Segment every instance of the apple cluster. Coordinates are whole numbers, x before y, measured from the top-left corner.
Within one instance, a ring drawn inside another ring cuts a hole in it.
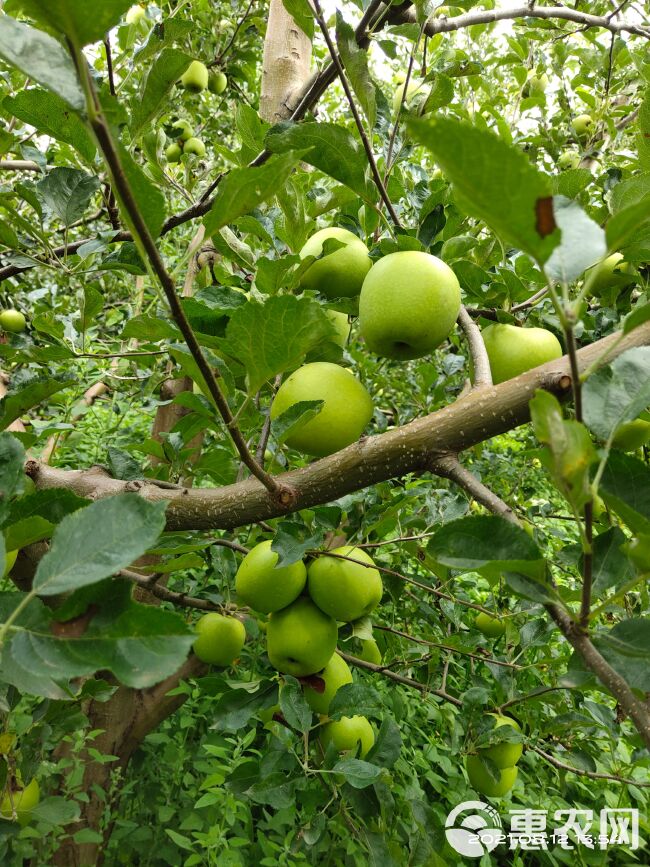
[[[517,763],[521,757],[523,750],[523,744],[518,741],[504,740],[486,748],[477,749],[475,753],[466,756],[465,765],[470,783],[476,791],[489,797],[502,797],[512,788],[516,780],[518,772]],[[513,718],[493,713],[486,715],[494,720],[492,731],[505,726],[510,726],[517,732],[521,731],[520,726]]]
[[[210,71],[201,61],[193,60],[181,77],[180,84],[187,91],[191,93],[199,93],[207,89],[215,95],[222,95],[227,87],[228,81],[227,77],[223,71]],[[199,138],[194,136],[194,132],[188,121],[181,119],[171,125],[180,132],[167,147],[165,153],[167,161],[171,163],[178,163],[183,154],[204,157],[206,152],[205,143]]]

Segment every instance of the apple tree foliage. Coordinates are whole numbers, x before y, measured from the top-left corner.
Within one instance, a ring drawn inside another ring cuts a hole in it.
[[[298,116],[270,125],[257,114],[268,3],[154,2],[127,24],[128,1],[6,0],[0,20],[1,89],[0,301],[27,314],[28,329],[0,341],[4,393],[0,402],[0,558],[22,551],[0,590],[0,780],[38,777],[44,796],[27,830],[0,821],[1,863],[61,863],[61,845],[102,847],[106,864],[235,864],[455,865],[463,862],[444,840],[444,819],[453,805],[474,798],[460,759],[491,739],[485,715],[496,710],[517,718],[525,747],[517,782],[501,809],[636,807],[648,837],[648,805],[650,657],[650,454],[610,448],[620,425],[650,415],[649,279],[650,239],[650,32],[636,5],[589,4],[596,25],[549,5],[497,24],[484,14],[502,5],[461,0],[442,17],[432,3],[392,4],[347,1],[326,21],[359,116],[356,124],[340,82],[321,87]],[[405,249],[433,253],[453,268],[474,321],[520,323],[553,330],[569,354],[617,332],[647,336],[625,352],[592,362],[565,406],[549,391],[530,392],[529,423],[483,442],[479,433],[460,458],[471,479],[460,485],[426,469],[365,484],[362,471],[344,496],[315,504],[242,527],[227,519],[169,527],[165,507],[186,486],[205,488],[214,499],[249,476],[229,432],[235,429],[274,477],[310,464],[284,444],[289,433],[319,413],[320,402],[307,401],[268,425],[270,402],[280,380],[307,359],[344,363],[367,385],[376,406],[370,434],[380,434],[474,395],[466,391],[470,349],[459,327],[434,354],[408,363],[387,362],[368,353],[355,330],[356,301],[300,293],[300,249],[317,226],[342,225],[366,240],[374,258]],[[240,660],[226,671],[200,667],[174,678],[191,653],[194,621],[207,607],[235,612],[234,576],[242,551],[270,538],[282,566],[329,546],[364,543],[383,572],[384,598],[373,616],[340,628],[339,649],[358,659],[364,639],[376,639],[384,662],[355,666],[355,682],[338,690],[329,716],[364,714],[375,726],[376,743],[364,760],[319,751],[301,682],[273,671],[264,652],[264,622],[244,612],[248,639]],[[140,742],[120,756],[93,748],[102,726],[119,726],[117,700],[127,692],[143,701]],[[223,94],[183,92],[177,80],[196,57],[228,73]],[[611,252],[623,252],[630,279],[592,295],[588,268]],[[314,67],[325,68],[330,56],[307,0],[283,0],[299,27],[313,37]],[[163,152],[178,136],[177,120],[187,120],[208,151],[168,164]],[[336,343],[327,309],[351,315],[353,335],[344,349]],[[393,108],[393,92],[406,74],[421,84],[421,99]],[[502,617],[506,634],[490,639],[473,626],[481,609]],[[145,234],[157,248],[182,314],[171,310]],[[359,125],[399,220],[396,227],[382,204]],[[166,682],[174,704],[161,714],[144,699]],[[230,424],[204,375],[203,362],[217,373]],[[609,851],[612,865],[648,858],[623,846]],[[533,863],[570,864],[573,854],[557,847]],[[481,481],[497,496],[494,515],[474,496]],[[570,121],[587,112],[595,122],[588,136],[575,134]],[[376,31],[358,44],[362,13],[372,13]],[[101,786],[87,784],[94,766],[109,767]],[[558,168],[567,149],[578,154],[577,168]],[[585,863],[602,863],[602,853],[580,850]],[[138,496],[146,479],[157,497]],[[46,485],[48,467],[65,471]]]

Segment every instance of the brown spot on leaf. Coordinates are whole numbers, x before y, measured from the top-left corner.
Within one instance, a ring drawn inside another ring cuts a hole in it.
[[[537,198],[535,205],[536,219],[536,232],[543,238],[551,234],[555,230],[556,226],[553,210],[553,197]]]

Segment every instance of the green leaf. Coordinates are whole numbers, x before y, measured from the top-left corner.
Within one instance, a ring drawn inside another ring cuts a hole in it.
[[[295,678],[285,675],[283,684],[279,694],[281,712],[289,725],[303,734],[310,730],[312,721],[312,712],[304,697],[301,685]]]
[[[605,441],[614,433],[620,424],[635,419],[650,403],[650,347],[642,346],[628,350],[617,358],[609,365],[597,371],[589,377],[583,387],[583,407],[585,423],[598,438]]]
[[[178,329],[167,320],[159,317],[148,314],[142,314],[128,320],[120,335],[122,339],[133,339],[150,342],[155,342],[168,339],[177,340],[181,340],[181,335]]]
[[[12,502],[7,521],[8,533],[11,534],[13,525],[22,522],[28,522],[37,517],[41,517],[51,524],[58,524],[67,515],[88,505],[88,500],[78,496],[71,491],[63,488],[47,488],[21,497]],[[3,433],[0,437],[8,436]]]
[[[650,302],[637,307],[625,317],[623,329],[623,333],[624,335],[628,334],[636,328],[640,326],[650,319]]]
[[[599,594],[613,587],[622,585],[633,577],[634,569],[631,563],[621,549],[628,539],[618,527],[613,527],[596,536],[593,541],[593,588],[594,594]]]
[[[610,218],[606,227],[607,247],[610,252],[615,252],[624,248],[628,241],[634,238],[642,227],[650,226],[650,193],[647,194],[634,204],[620,210]]]
[[[132,138],[136,138],[155,116],[161,111],[168,108],[166,98],[175,83],[187,68],[193,58],[176,49],[164,49],[150,67],[140,92],[134,95],[131,105],[131,119],[130,126]]]
[[[15,377],[10,390],[4,398],[0,400],[0,429],[5,429],[25,412],[32,408],[56,393],[68,387],[78,380],[73,373],[58,374],[54,377],[38,374],[33,371],[25,371],[25,375],[20,378]]]
[[[248,377],[248,392],[253,395],[264,383],[277,374],[298,368],[308,352],[331,337],[331,324],[319,304],[308,299],[289,296],[275,296],[262,303],[252,301],[234,312],[227,326],[224,350],[245,366]]]
[[[229,689],[221,696],[212,709],[214,722],[213,728],[223,731],[237,731],[247,724],[253,715],[262,710],[272,707],[278,703],[278,684],[266,681],[260,681],[255,691],[248,690],[251,684],[247,684],[247,689]]]
[[[561,230],[561,243],[554,249],[545,266],[545,270],[549,277],[559,282],[570,282],[576,279],[590,266],[604,257],[608,251],[603,229],[587,215],[578,204],[562,196],[555,196],[553,204],[555,220]]]
[[[103,40],[107,32],[113,27],[132,4],[132,0],[102,0],[90,10],[86,0],[32,0],[12,0],[10,9],[18,9],[38,22],[72,40],[80,47]]]
[[[67,167],[56,167],[51,170],[48,175],[35,186],[40,199],[47,208],[59,217],[66,227],[82,217],[90,201],[100,186],[99,179],[83,171]]]
[[[379,766],[388,768],[392,767],[400,756],[402,745],[402,738],[399,726],[391,716],[385,715],[382,721],[375,743],[367,756],[368,761]]]
[[[144,473],[138,462],[127,452],[121,449],[115,447],[109,446],[107,450],[108,462],[112,477],[124,480],[144,479]]]
[[[332,771],[343,776],[346,782],[355,788],[362,789],[367,787],[377,781],[382,774],[382,769],[376,765],[369,762],[354,758],[347,758],[338,761],[334,766]]]
[[[162,48],[178,42],[184,42],[196,27],[192,20],[182,20],[177,17],[166,17],[163,21],[155,23],[150,32],[145,44],[135,52],[134,63],[141,63],[158,54]]]
[[[339,53],[350,83],[359,102],[371,129],[374,127],[376,119],[376,110],[375,87],[371,79],[368,64],[368,50],[360,47],[357,42],[354,30],[343,18],[338,8],[336,14],[336,36]]]
[[[10,500],[13,495],[20,490],[24,476],[23,468],[25,459],[24,449],[20,442],[7,431],[0,433],[0,524],[4,523],[10,508]]]
[[[510,242],[540,262],[545,262],[560,239],[553,216],[550,179],[535,168],[523,152],[492,134],[467,123],[445,117],[436,117],[432,119],[407,118],[406,123],[413,137],[431,151],[445,175],[453,184],[455,194],[462,209],[472,216],[482,219],[503,240]]]
[[[375,688],[360,683],[348,683],[339,688],[331,702],[328,712],[330,718],[337,720],[344,716],[360,715],[381,718],[385,710],[382,698]]]
[[[133,494],[123,494],[92,503],[89,507],[64,517],[54,534],[51,547],[39,563],[33,585],[40,595],[53,595],[95,583],[129,566],[156,542],[165,525],[165,503],[150,503]]]
[[[85,99],[71,58],[59,42],[47,34],[33,28],[6,15],[1,15],[0,20],[0,57],[49,90],[57,94],[75,110],[83,110],[85,106]]]
[[[271,428],[272,437],[280,444],[284,443],[288,437],[317,415],[321,410],[324,404],[323,400],[317,400],[313,401],[301,401],[295,404],[272,421]]]
[[[523,529],[498,516],[471,516],[452,521],[441,527],[429,541],[428,552],[437,562],[455,569],[464,570],[480,569],[488,564],[496,570],[520,572],[538,579],[544,575],[545,565],[539,548]]]
[[[132,158],[124,146],[118,144],[120,163],[126,176],[140,213],[153,237],[157,238],[165,220],[166,212],[165,198],[160,188],[147,177],[139,166]],[[126,222],[131,225],[130,219],[121,202],[121,210]]]
[[[613,668],[622,675],[631,687],[646,692],[650,692],[650,618],[633,618],[618,623],[607,633],[598,632],[593,640],[597,648]]]
[[[309,0],[282,0],[283,5],[286,10],[291,16],[299,28],[303,31],[310,41],[313,41],[314,31],[314,13],[308,1]]]
[[[639,459],[619,451],[610,452],[599,486],[599,493],[611,509],[620,515],[634,533],[650,534],[650,469]]]
[[[427,80],[428,93],[424,102],[421,106],[420,111],[423,115],[434,111],[448,104],[453,100],[454,94],[454,87],[452,79],[438,71],[431,80]]]
[[[311,533],[305,525],[299,522],[283,521],[279,526],[274,537],[271,548],[279,556],[275,567],[285,567],[302,560],[307,551],[320,547],[323,542],[324,533],[322,529]]]
[[[360,142],[346,128],[330,123],[307,122],[300,124],[284,122],[272,127],[267,134],[265,141],[267,148],[274,153],[285,153],[293,150],[303,152],[303,160],[351,189],[366,201],[373,202],[376,198],[374,187],[366,177],[367,160]]]
[[[639,109],[638,121],[637,144],[638,155],[640,164],[645,171],[650,171],[650,87],[646,87],[645,95],[642,103]]]
[[[20,120],[34,127],[40,132],[70,145],[76,149],[87,162],[92,162],[96,152],[96,146],[90,134],[78,115],[71,110],[66,101],[55,93],[36,88],[20,91],[14,96],[7,96],[3,101],[4,108]]]
[[[285,183],[301,156],[299,152],[290,151],[258,167],[250,167],[234,169],[225,176],[222,180],[211,208],[204,218],[207,239],[242,215],[247,214],[276,194]]]

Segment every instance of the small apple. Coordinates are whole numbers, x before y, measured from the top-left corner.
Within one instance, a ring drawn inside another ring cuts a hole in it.
[[[359,324],[361,334],[370,350],[381,356],[402,360],[418,358],[428,354],[449,336],[460,311],[461,296],[459,283],[453,271],[438,258],[427,253],[415,251],[403,251],[387,255],[374,264],[363,283],[359,305]]]
[[[337,652],[332,657],[323,670],[310,677],[311,682],[303,686],[304,696],[311,709],[318,714],[327,715],[331,702],[339,688],[345,684],[353,682],[352,674],[348,665]]]
[[[286,444],[309,455],[321,457],[335,452],[358,440],[372,417],[373,413],[372,401],[366,389],[353,375],[350,371],[338,365],[327,362],[313,362],[297,369],[279,388],[271,408],[271,420],[276,418],[298,402],[324,400],[323,407],[317,415],[287,437]]]
[[[589,114],[583,114],[574,118],[572,122],[572,127],[578,139],[584,140],[589,138],[592,133],[594,125],[594,120]]]
[[[194,93],[201,92],[207,88],[209,80],[209,75],[207,67],[201,61],[193,60],[180,78],[182,86],[187,90]]]
[[[209,73],[208,88],[210,92],[216,95],[221,95],[226,90],[228,82],[227,76],[221,71]]]
[[[383,660],[382,655],[377,643],[374,639],[362,639],[361,642],[362,647],[359,656],[359,658],[375,665],[381,665]]]
[[[375,737],[373,728],[365,716],[356,715],[351,717],[343,717],[338,721],[331,721],[323,726],[320,733],[320,741],[325,751],[331,742],[335,748],[339,753],[350,753],[363,759],[374,745]]]
[[[487,637],[494,638],[499,638],[505,633],[506,625],[501,619],[493,617],[484,612],[480,612],[474,620],[474,626]]]
[[[257,612],[270,613],[286,607],[300,595],[306,583],[306,568],[302,560],[284,567],[275,568],[279,556],[271,547],[273,543],[269,540],[256,545],[244,558],[236,573],[235,586],[237,595],[240,600]]]
[[[606,519],[608,516],[607,508],[603,500],[600,496],[596,494],[593,498],[592,507],[592,512],[594,520],[598,521],[602,519]]]
[[[318,257],[322,256],[324,243],[329,239],[333,239],[345,245],[315,260],[307,269],[301,277],[300,283],[301,289],[317,291],[329,298],[352,297],[359,294],[363,281],[372,264],[368,254],[368,249],[360,238],[344,228],[331,227],[318,231],[310,237],[299,252],[299,256],[303,260],[310,256]]]
[[[650,421],[639,418],[632,421],[621,424],[618,428],[612,442],[612,447],[621,451],[633,452],[641,448],[650,442]]]
[[[500,770],[500,777],[497,782],[493,781],[487,770],[478,756],[472,755],[467,755],[465,761],[466,769],[471,786],[478,792],[489,797],[502,797],[512,788],[516,780],[518,772],[518,767],[511,767]]]
[[[392,104],[394,114],[397,114],[401,106],[406,109],[414,105],[416,98],[424,98],[424,82],[410,80],[406,89],[406,95],[402,103],[405,87],[404,83],[399,84],[394,93]]]
[[[525,82],[522,92],[524,97],[539,95],[543,94],[547,89],[549,82],[548,76],[546,74],[538,75],[534,74]]]
[[[3,818],[16,821],[22,826],[28,824],[30,820],[32,811],[38,804],[40,800],[40,791],[38,783],[35,778],[26,787],[12,790],[11,797],[6,790],[0,802],[0,814]]]
[[[493,761],[496,766],[501,770],[515,766],[521,757],[523,750],[523,743],[504,741],[492,746],[479,750],[480,754],[486,756]],[[494,729],[504,726],[510,726],[518,732],[522,731],[516,721],[509,717],[493,713],[488,715],[495,719]]]
[[[239,655],[245,643],[246,632],[243,623],[236,618],[222,615],[216,612],[209,612],[200,618],[195,625],[195,629],[198,635],[193,645],[194,653],[201,661],[222,667],[229,666]]]
[[[335,652],[338,634],[337,626],[335,620],[324,613],[308,597],[300,597],[289,606],[271,614],[267,625],[267,651],[270,662],[278,671],[298,677],[311,675],[324,669]]]
[[[144,18],[146,14],[145,9],[140,5],[134,5],[128,9],[125,18],[127,24],[132,25],[136,24]]]
[[[15,565],[18,553],[18,549],[14,549],[6,552],[5,555],[5,566],[4,571],[2,577],[5,578],[7,577]]]
[[[190,123],[184,119],[179,119],[172,124],[172,128],[181,131],[177,137],[178,141],[185,142],[193,136],[193,129]]]
[[[442,170],[438,167],[437,167],[432,171],[430,176],[432,180],[443,179],[444,177]]]
[[[335,335],[330,339],[342,348],[347,346],[351,329],[347,314],[337,311],[327,309],[325,312],[335,329]]]
[[[631,539],[624,547],[624,551],[639,571],[643,574],[650,573],[650,535],[646,534],[640,534],[635,538]]]
[[[184,144],[183,149],[183,153],[197,156],[200,158],[205,157],[206,149],[203,141],[195,137],[190,137]]]
[[[179,162],[183,151],[180,145],[176,142],[172,142],[165,150],[165,154],[166,158],[169,163],[175,163]]]
[[[572,150],[566,150],[560,154],[557,161],[557,165],[560,170],[575,169],[579,167],[581,160],[580,154],[576,151]]]
[[[20,333],[24,331],[26,327],[26,319],[23,313],[15,309],[11,308],[0,312],[0,328],[7,332],[16,333]]]
[[[435,9],[434,13],[434,17],[448,17],[459,14],[459,8],[454,6],[442,5]]]
[[[591,291],[593,295],[599,297],[607,291],[618,287],[619,291],[627,285],[634,282],[634,276],[630,264],[624,261],[624,256],[619,252],[615,252],[588,270],[584,278],[588,279],[592,274]]]
[[[353,546],[343,546],[328,552],[341,557],[322,555],[313,560],[308,569],[308,593],[320,609],[339,621],[350,622],[367,615],[377,606],[384,592],[381,577],[371,557],[362,550]],[[356,563],[343,557],[348,557],[362,562]]]
[[[523,328],[507,324],[496,323],[488,326],[482,332],[490,364],[494,384],[498,384],[563,355],[561,344],[552,332],[542,328],[528,327]]]

